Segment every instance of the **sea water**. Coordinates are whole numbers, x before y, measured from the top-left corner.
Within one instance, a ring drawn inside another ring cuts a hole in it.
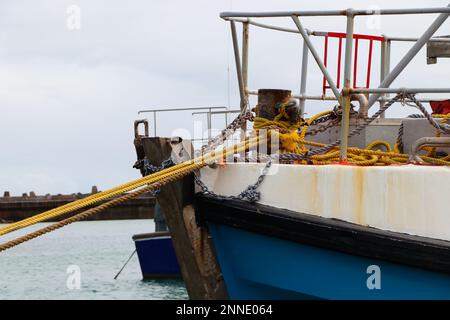
[[[37,238],[6,251],[0,253],[0,299],[188,299],[187,294],[182,280],[159,280],[143,281],[136,253],[115,281],[114,277],[135,249],[132,239],[133,234],[153,232],[154,228],[153,220],[117,220],[115,221],[96,221],[78,222]],[[34,226],[0,237],[1,243],[34,230],[44,227],[48,223],[41,223]]]

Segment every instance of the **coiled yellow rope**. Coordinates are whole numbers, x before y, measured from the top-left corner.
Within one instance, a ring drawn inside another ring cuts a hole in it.
[[[317,114],[309,119],[304,123],[299,123],[294,126],[289,126],[286,120],[280,121],[276,118],[272,121],[255,117],[254,129],[267,129],[279,138],[281,152],[287,152],[301,154],[305,153],[310,150],[305,146],[316,147],[324,147],[326,144],[305,140],[306,133],[309,127],[315,120],[328,115],[334,111],[328,110]],[[381,140],[375,140],[364,149],[353,147],[347,148],[348,163],[360,166],[381,166],[407,164],[409,160],[409,156],[399,152],[397,144],[392,148],[388,142]],[[319,165],[333,164],[339,162],[339,147],[335,147],[327,153],[320,155],[314,155],[310,157],[312,164]],[[450,155],[444,158],[437,158],[431,153],[421,157],[423,161],[435,165],[445,165],[450,166]],[[450,113],[442,117],[442,123],[450,120]],[[307,160],[302,160],[300,164],[307,164]],[[381,151],[382,147],[386,151]]]

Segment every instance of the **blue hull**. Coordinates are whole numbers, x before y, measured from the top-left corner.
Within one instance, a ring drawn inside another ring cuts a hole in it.
[[[376,259],[371,259],[316,247],[244,230],[216,223],[208,223],[216,253],[230,299],[373,299],[450,299],[450,275],[440,272],[435,272]],[[378,282],[371,278],[372,270],[370,266],[379,266],[379,275]],[[373,288],[375,282],[379,288]]]
[[[377,229],[345,222],[258,204],[252,204],[241,200],[231,199],[224,200],[210,196],[200,195],[196,200],[198,223],[208,228],[228,293],[230,299],[450,299],[450,242]]]
[[[144,279],[167,278],[177,278],[181,277],[180,269],[178,263],[172,243],[171,237],[168,235],[160,235],[157,233],[152,234],[138,235],[133,237],[141,269]]]

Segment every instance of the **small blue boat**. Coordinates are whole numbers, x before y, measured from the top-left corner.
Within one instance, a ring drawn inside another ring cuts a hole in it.
[[[153,232],[155,233],[138,234],[133,236],[133,237],[142,273],[144,279],[176,278],[181,277],[180,269],[178,263],[174,250],[169,232]]]

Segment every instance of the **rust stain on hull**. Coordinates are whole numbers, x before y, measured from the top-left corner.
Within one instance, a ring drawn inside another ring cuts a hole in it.
[[[339,169],[336,173],[335,180],[335,190],[337,190],[337,191],[334,197],[333,208],[333,210],[332,215],[333,215],[337,216],[342,210],[341,198],[341,194],[340,194],[342,189],[341,186],[341,175],[342,171],[340,170]]]
[[[322,209],[322,204],[323,198],[322,200],[321,192],[319,192],[318,177],[318,173],[316,169],[314,168],[315,169],[311,171],[311,180],[310,189],[313,193],[312,197],[312,201],[313,207],[314,212],[318,213],[322,212],[321,207]]]
[[[356,223],[362,225],[366,225],[366,220],[364,208],[364,204],[365,190],[364,191],[365,173],[364,168],[355,168],[353,179],[354,193],[353,197],[355,204],[355,215]]]

